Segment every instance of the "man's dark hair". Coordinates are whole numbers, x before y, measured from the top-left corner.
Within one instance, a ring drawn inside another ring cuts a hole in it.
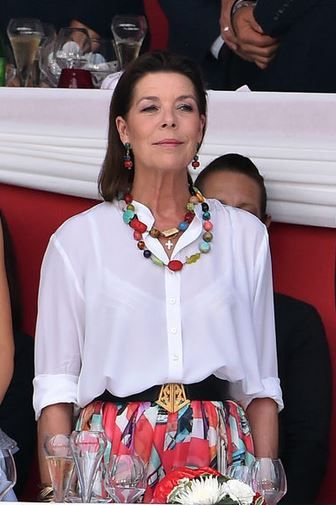
[[[202,192],[202,187],[208,175],[218,172],[228,172],[239,173],[247,176],[254,180],[258,185],[260,189],[260,206],[263,219],[266,214],[267,195],[265,186],[264,179],[253,162],[248,157],[235,153],[230,153],[218,157],[208,164],[200,173],[195,182],[195,186],[199,188]]]

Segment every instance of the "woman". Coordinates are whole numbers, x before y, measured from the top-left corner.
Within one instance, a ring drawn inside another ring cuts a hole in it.
[[[0,412],[2,408],[2,403],[12,378],[14,367],[14,344],[11,313],[10,299],[5,262],[4,243],[1,215],[0,216]],[[0,449],[9,449],[13,450],[17,444],[3,432],[0,426]],[[4,497],[4,501],[17,501],[14,493],[11,489]],[[4,482],[6,479],[6,475],[0,470],[0,491]]]
[[[227,463],[248,461],[253,450],[249,427],[242,406],[246,407],[257,456],[277,456],[277,406],[282,404],[277,374],[272,298],[271,274],[266,230],[255,217],[223,206],[215,201],[207,202],[192,186],[187,168],[191,161],[197,167],[197,151],[203,139],[206,121],[206,94],[197,68],[188,59],[163,53],[147,53],[135,61],[123,74],[113,94],[110,111],[108,147],[100,178],[100,190],[105,202],[67,221],[51,239],[42,268],[36,341],[36,376],[34,380],[34,405],[39,424],[41,475],[43,484],[49,482],[42,447],[46,434],[70,432],[73,427],[73,404],[82,409],[76,426],[83,429],[102,425],[115,453],[137,453],[147,464],[148,485],[145,500],[149,500],[154,486],[170,468],[180,466],[216,466],[223,471]]]
[[[14,344],[12,328],[12,324],[9,291],[8,287],[6,269],[4,255],[4,244],[1,217],[0,215],[0,404],[2,402],[10,382],[12,378],[14,366]]]
[[[20,497],[25,485],[36,450],[36,425],[32,403],[32,382],[34,375],[34,343],[32,337],[24,333],[22,329],[22,308],[14,249],[9,228],[4,216],[0,211],[0,221],[2,226],[3,242],[3,249],[6,286],[2,282],[3,289],[9,290],[9,299],[11,316],[10,335],[13,327],[13,336],[11,335],[10,342],[14,341],[14,356],[9,357],[5,358],[7,367],[14,365],[10,383],[1,402],[0,411],[0,428],[17,443],[20,450],[16,450],[14,456],[17,474],[15,489],[16,495]],[[5,499],[10,500],[9,492]],[[6,307],[3,302],[0,307]],[[1,371],[6,367],[1,366]],[[8,309],[4,312],[8,315]]]

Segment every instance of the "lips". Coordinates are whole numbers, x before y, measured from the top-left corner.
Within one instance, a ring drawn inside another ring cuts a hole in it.
[[[184,142],[179,141],[175,139],[164,139],[158,142],[155,142],[154,145],[172,146],[177,146],[182,144]]]

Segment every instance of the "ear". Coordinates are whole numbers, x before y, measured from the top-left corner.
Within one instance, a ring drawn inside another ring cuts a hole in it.
[[[118,116],[115,120],[116,127],[118,131],[121,142],[124,144],[129,141],[127,124],[125,120],[122,116]]]
[[[198,142],[201,143],[204,136],[204,131],[206,123],[206,119],[204,115],[202,113],[200,116],[200,137]]]
[[[272,220],[272,219],[271,215],[267,214],[266,214],[264,219],[264,223],[267,228],[268,230],[271,224]]]

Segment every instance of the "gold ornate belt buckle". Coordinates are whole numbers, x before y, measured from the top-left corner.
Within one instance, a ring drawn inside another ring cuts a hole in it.
[[[170,383],[162,385],[159,396],[158,400],[155,400],[157,404],[162,407],[169,412],[172,413],[178,412],[181,408],[190,403],[190,400],[187,398],[184,386],[183,384],[173,383]]]

